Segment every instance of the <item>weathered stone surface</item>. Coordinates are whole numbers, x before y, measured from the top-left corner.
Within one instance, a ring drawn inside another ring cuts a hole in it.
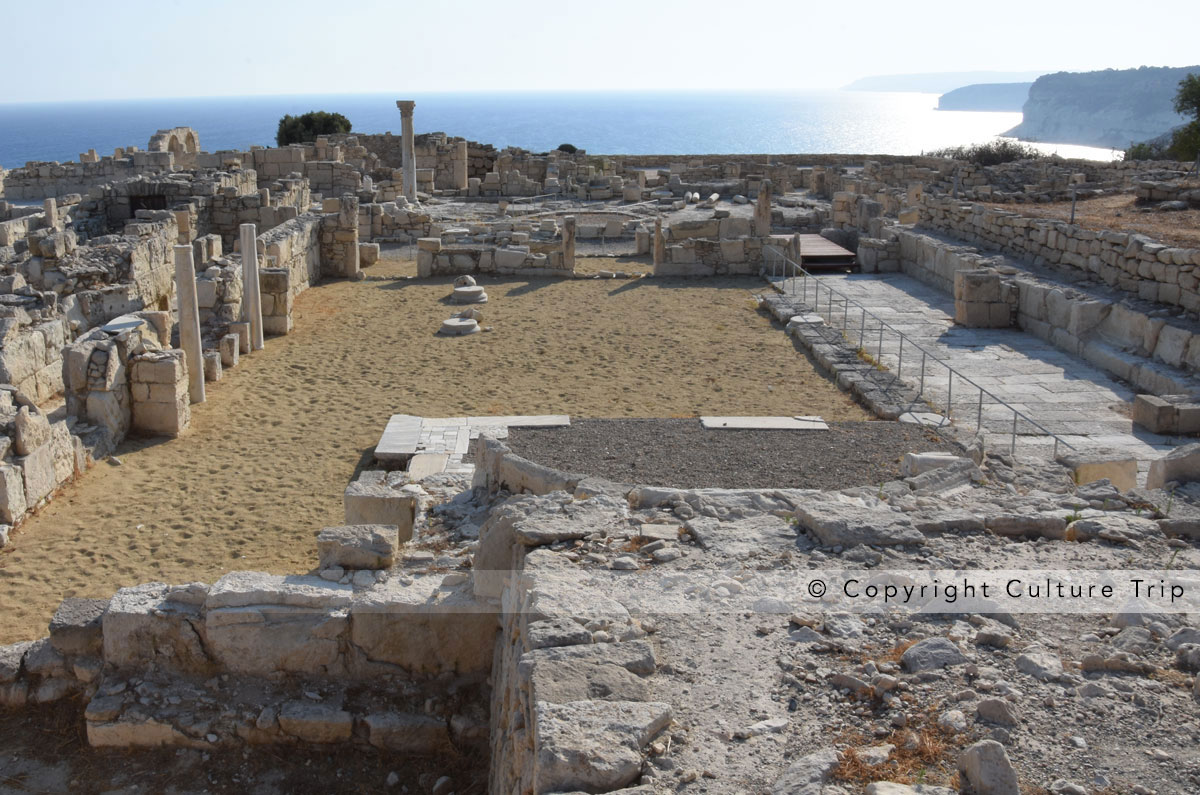
[[[388,712],[369,714],[364,720],[371,745],[386,750],[412,754],[425,755],[445,753],[452,750],[449,732],[445,720],[419,714]]]
[[[536,776],[533,787],[536,792],[582,790],[591,792],[612,790],[631,783],[640,775],[643,747],[670,722],[671,714],[669,705],[660,703],[578,701],[565,704],[538,703],[536,707]]]
[[[1049,652],[1032,649],[1028,649],[1016,659],[1016,666],[1018,670],[1042,681],[1053,681],[1062,675],[1063,669],[1062,663],[1059,657]]]
[[[353,588],[310,576],[279,576],[256,572],[235,572],[225,576],[212,587],[205,602],[207,643],[215,660],[230,671],[256,675],[269,675],[281,672],[316,674],[338,673],[342,670],[341,645],[349,623],[347,611]]]
[[[1070,470],[1075,483],[1081,486],[1100,480],[1108,479],[1122,493],[1137,486],[1137,459],[1126,452],[1114,451],[1091,450],[1087,451],[1063,453],[1056,459]]]
[[[981,700],[976,708],[976,713],[979,719],[1002,726],[1011,727],[1018,725],[1019,721],[1015,708],[1009,702],[996,698]]]
[[[25,515],[27,508],[23,471],[20,467],[0,463],[0,522],[11,525],[17,522]]]
[[[1200,479],[1200,443],[1192,443],[1175,448],[1150,464],[1146,485],[1148,489],[1162,488],[1168,483],[1174,481],[1182,483],[1191,482]]]
[[[17,413],[14,424],[15,432],[14,448],[17,454],[23,456],[28,455],[49,441],[50,437],[50,424],[44,415],[35,408],[32,413],[29,407],[23,405]]]
[[[394,525],[397,529],[397,544],[411,540],[418,497],[414,493],[393,489],[385,485],[354,481],[348,485],[344,492],[344,519],[347,525]]]
[[[109,722],[87,722],[87,733],[89,745],[93,747],[132,747],[191,746],[199,744],[170,724],[149,717],[125,714],[120,720]]]
[[[22,663],[26,653],[33,645],[34,641],[26,641],[0,647],[0,685],[5,685],[14,682],[20,674]]]
[[[776,780],[771,789],[772,795],[821,795],[822,788],[839,761],[838,752],[831,747],[805,756],[792,763],[784,774]]]
[[[394,580],[356,596],[351,611],[350,641],[371,661],[393,664],[413,673],[438,673],[453,671],[462,674],[490,671],[498,622],[495,608],[472,598],[469,584],[447,588],[441,586],[441,577],[421,577],[410,585]]]
[[[287,734],[305,742],[318,743],[328,743],[345,742],[351,738],[353,727],[353,716],[348,712],[334,705],[302,701],[291,701],[282,706],[278,718],[280,729]]]
[[[108,605],[107,600],[71,597],[64,600],[56,611],[49,625],[51,644],[61,653],[73,655],[99,655],[102,651],[102,617]]]
[[[985,523],[987,529],[999,535],[1014,537],[1023,536],[1056,539],[1064,539],[1067,523],[1063,515],[1013,514],[998,514],[987,517]]]
[[[924,535],[912,525],[908,518],[894,511],[873,509],[850,504],[824,501],[800,504],[796,513],[800,526],[813,534],[824,546],[852,546],[859,544],[888,546],[924,543]]]
[[[554,649],[534,650],[522,656],[518,665],[518,677],[530,691],[532,700],[559,704],[589,700],[642,701],[650,699],[650,689],[647,683],[618,662],[614,662],[609,656],[610,643],[597,645],[570,647],[579,651],[579,655],[568,657],[553,654]]]
[[[526,646],[532,650],[551,647],[592,644],[592,634],[584,627],[572,619],[565,617],[546,619],[530,623],[526,631]]]
[[[26,503],[31,506],[50,494],[54,489],[57,483],[54,467],[53,451],[50,444],[44,444],[22,458],[16,459],[23,472]]]
[[[317,542],[320,568],[341,567],[345,569],[361,569],[380,570],[390,568],[394,562],[395,550],[398,544],[398,529],[396,525],[360,524],[324,528],[318,533]]]
[[[912,673],[928,670],[936,670],[949,666],[961,664],[968,662],[967,658],[951,640],[941,637],[934,637],[921,640],[905,651],[901,657],[901,662],[905,670]]]
[[[101,620],[103,632],[103,650],[105,662],[117,668],[141,669],[151,665],[182,672],[206,672],[212,667],[204,646],[204,622],[199,605],[174,598],[179,590],[162,583],[148,583],[119,590],[110,600]]]
[[[960,754],[958,762],[959,769],[977,795],[1020,795],[1020,789],[1016,772],[1009,759],[1003,745],[993,740],[983,740],[968,747]]]

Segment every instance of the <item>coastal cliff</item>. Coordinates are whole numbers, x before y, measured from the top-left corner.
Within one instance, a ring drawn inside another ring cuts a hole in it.
[[[1033,83],[1023,109],[1023,122],[1003,135],[1032,141],[1123,148],[1134,142],[1156,137],[1187,120],[1172,110],[1172,101],[1181,80],[1190,73],[1200,73],[1200,66],[1178,68],[1158,67],[1078,73],[1063,72],[1042,76]]]
[[[968,85],[948,92],[939,97],[937,110],[962,111],[975,111],[1008,112],[1021,111],[1029,95],[1030,88],[1033,84],[1029,82],[1018,82],[1014,83],[988,83]]]

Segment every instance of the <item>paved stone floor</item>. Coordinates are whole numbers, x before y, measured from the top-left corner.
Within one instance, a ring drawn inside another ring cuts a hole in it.
[[[397,447],[397,454],[431,457],[438,462],[435,470],[455,474],[471,475],[475,466],[465,459],[471,441],[484,432],[494,439],[506,439],[509,427],[557,427],[571,424],[567,415],[537,415],[423,418],[406,415],[392,415],[376,448],[378,457],[381,448]]]
[[[987,443],[1005,450],[1012,441],[1014,408],[1038,426],[1018,416],[1016,451],[1052,455],[1054,444],[1052,433],[1076,449],[1116,448],[1137,456],[1143,477],[1150,461],[1183,440],[1149,433],[1134,426],[1125,411],[1134,391],[1101,370],[1033,336],[1018,330],[970,329],[953,324],[953,297],[903,274],[821,274],[820,299],[814,299],[814,286],[807,285],[805,302],[835,327],[845,327],[846,336],[878,361],[912,386],[920,386],[924,348],[924,396],[941,411],[951,399],[956,423],[972,429],[980,418]],[[880,349],[880,324],[867,316],[864,328],[861,309],[852,302],[848,312],[844,309],[844,296],[910,339],[904,345],[902,362],[899,336],[885,328]],[[779,285],[786,294],[802,295],[804,280],[787,280]],[[950,374],[935,358],[950,365],[968,380]],[[831,308],[827,286],[836,291]]]

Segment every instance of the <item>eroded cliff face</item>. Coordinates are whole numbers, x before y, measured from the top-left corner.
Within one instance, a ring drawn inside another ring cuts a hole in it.
[[[1029,97],[1023,108],[1024,117],[1021,124],[1003,135],[1034,141],[1123,148],[1161,134],[1187,120],[1172,110],[1172,102],[1180,81],[1190,73],[1200,74],[1200,66],[1178,68],[1158,67],[1078,73],[1056,73],[1038,78],[1030,88]]]

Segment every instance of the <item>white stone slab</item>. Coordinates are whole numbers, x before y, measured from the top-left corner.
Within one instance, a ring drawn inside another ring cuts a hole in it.
[[[898,421],[903,423],[923,425],[937,427],[949,424],[949,421],[943,416],[935,413],[927,412],[905,412],[898,417]]]
[[[375,458],[380,461],[406,461],[417,451],[420,435],[422,421],[420,417],[398,414],[390,418],[378,443],[375,450]]]
[[[707,429],[758,429],[781,430],[804,430],[827,429],[825,423],[818,418],[773,417],[703,416],[699,418],[703,427]]]
[[[813,416],[798,415],[793,418],[806,425],[805,430],[828,430],[828,425],[820,416]]]

